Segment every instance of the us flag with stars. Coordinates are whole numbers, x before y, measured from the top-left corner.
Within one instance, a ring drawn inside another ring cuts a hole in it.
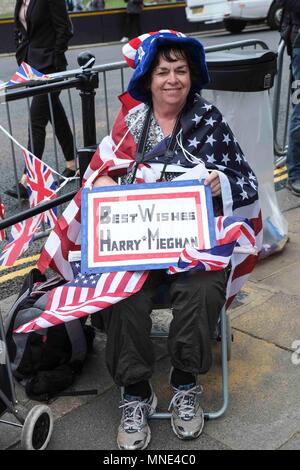
[[[238,143],[226,121],[217,108],[199,96],[198,95],[190,111],[185,113],[181,121],[182,129],[177,138],[177,146],[171,163],[179,165],[187,168],[191,168],[200,163],[204,163],[208,170],[218,170],[227,176],[231,187],[232,197],[232,210],[253,203],[257,198],[257,179],[247,162],[243,153]],[[168,139],[165,139],[145,156],[145,161],[149,162],[164,163],[164,151],[168,144]]]
[[[219,201],[224,217],[235,217],[247,219],[253,229],[256,249],[259,253],[262,241],[262,221],[257,189],[257,180],[232,132],[218,109],[198,95],[194,102],[185,113],[181,121],[182,128],[177,137],[177,145],[172,163],[188,169],[202,164],[209,170],[218,170],[223,198]],[[119,97],[122,105],[110,135],[106,136],[99,145],[84,175],[83,184],[90,187],[99,175],[108,175],[111,168],[115,168],[120,165],[131,167],[137,150],[132,126],[139,124],[137,120],[144,120],[146,113],[146,105],[138,102],[125,93]],[[49,266],[64,277],[67,281],[72,282],[71,288],[77,290],[71,265],[68,259],[69,252],[81,250],[81,192],[79,192],[67,207],[47,240],[37,266],[43,273]],[[227,286],[227,307],[248,278],[257,261],[257,254],[250,253],[234,252],[231,258],[231,272]],[[27,330],[41,328],[44,321],[48,326],[77,318],[80,313],[70,307],[72,301],[60,295],[54,300],[55,293],[51,293],[53,297],[51,308],[46,311],[33,323],[26,326]],[[144,162],[139,165],[137,173],[137,181],[154,182],[160,180],[160,173],[155,172],[153,162],[164,162],[164,154],[168,144],[168,138],[164,138],[144,157]],[[80,315],[86,315],[97,310],[98,297],[94,296],[88,308],[82,307]],[[126,117],[137,110],[141,113],[131,127],[126,124]],[[114,282],[112,276],[118,274],[123,282],[121,273],[104,273],[112,278],[99,277],[98,283],[105,279],[109,282]],[[242,235],[237,241],[237,245],[242,246],[244,235],[242,230]],[[148,273],[144,273],[143,282],[137,282],[137,286],[141,287]],[[64,291],[64,295],[73,295],[72,290]],[[103,300],[101,293],[99,303]],[[128,277],[133,274],[127,272]]]

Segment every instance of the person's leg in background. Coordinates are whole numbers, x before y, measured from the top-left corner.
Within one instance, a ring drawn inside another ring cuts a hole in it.
[[[124,24],[123,28],[124,34],[120,41],[121,43],[125,43],[129,41],[130,37],[130,30],[131,26],[130,21],[130,16],[132,16],[127,13],[129,12],[126,12],[124,19]]]
[[[288,171],[288,181],[286,186],[295,196],[300,196],[300,103],[294,101],[299,99],[299,93],[295,93],[292,98],[293,106],[289,128],[289,139],[287,157],[286,163]],[[292,48],[292,57],[291,61],[293,80],[300,80],[300,48]]]
[[[204,414],[199,402],[203,387],[197,385],[197,375],[206,373],[210,369],[212,362],[212,338],[215,331],[220,312],[225,302],[228,273],[226,270],[206,272],[189,272],[176,275],[171,280],[170,292],[173,310],[173,319],[170,325],[168,347],[171,358],[172,369],[170,380],[174,394],[171,402],[172,414],[172,427],[176,435],[182,439],[195,439],[201,434],[204,423]]]
[[[140,14],[138,13],[133,13],[129,16],[131,16],[131,33],[130,39],[131,39],[138,36],[142,34],[141,30],[140,21]]]
[[[32,98],[29,118],[31,122],[31,133],[29,130],[28,146],[28,150],[32,152],[37,158],[42,159],[45,147],[46,131],[46,127],[51,118],[48,94],[37,95]],[[74,177],[76,172],[74,154],[74,144],[73,135],[64,109],[59,97],[60,92],[51,93],[52,108],[53,112],[55,133],[64,155],[66,167],[62,173],[66,177]],[[26,188],[27,184],[27,178],[25,170],[20,180],[19,187],[20,196],[23,200],[29,198]],[[17,190],[7,190],[6,193],[12,197],[17,198]]]
[[[51,99],[53,112],[55,133],[64,155],[66,167],[62,174],[66,177],[71,177],[75,175],[75,169],[76,171],[75,162],[74,141],[73,136],[66,113],[64,108],[59,97],[60,93],[61,92],[51,93]],[[49,117],[51,121],[50,109],[49,112]]]

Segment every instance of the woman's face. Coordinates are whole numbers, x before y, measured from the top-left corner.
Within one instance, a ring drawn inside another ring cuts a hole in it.
[[[152,100],[154,107],[159,106],[160,108],[165,105],[169,107],[171,106],[181,108],[185,103],[191,87],[191,81],[189,67],[186,59],[184,57],[178,59],[174,54],[174,62],[169,62],[161,56],[158,64],[154,69],[151,76],[151,83],[150,88],[152,96]]]

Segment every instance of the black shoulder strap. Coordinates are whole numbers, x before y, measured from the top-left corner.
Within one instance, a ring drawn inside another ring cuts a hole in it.
[[[161,172],[160,181],[162,181],[168,164],[170,164],[173,159],[174,154],[177,143],[177,134],[179,133],[181,126],[181,118],[182,114],[181,112],[178,116],[170,138],[169,143],[164,155],[164,164],[163,168]]]
[[[138,167],[138,166],[143,160],[145,152],[145,148],[149,130],[151,118],[152,110],[151,106],[149,106],[143,126],[143,127],[138,143],[136,152],[135,161],[131,171],[131,177],[129,183],[132,184],[134,183],[136,174]]]

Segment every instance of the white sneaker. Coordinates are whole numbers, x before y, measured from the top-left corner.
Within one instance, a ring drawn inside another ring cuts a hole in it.
[[[129,38],[125,36],[120,40],[121,43],[125,43],[129,41]]]
[[[117,443],[120,450],[144,450],[148,445],[151,438],[151,432],[148,423],[148,417],[155,412],[157,404],[157,398],[153,390],[151,396],[148,400],[142,400],[141,397],[136,397],[125,394],[122,402],[120,406],[123,410],[123,412],[120,425],[118,430]]]
[[[174,394],[170,404],[169,409],[172,409],[171,424],[174,432],[179,438],[184,440],[195,439],[200,436],[204,426],[204,413],[200,405],[200,398],[202,391],[202,387],[195,384],[190,384],[188,385],[182,385],[178,388],[172,387]]]

